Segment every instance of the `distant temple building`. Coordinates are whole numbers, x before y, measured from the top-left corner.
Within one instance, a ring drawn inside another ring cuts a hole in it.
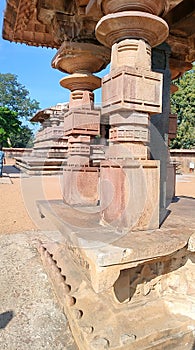
[[[41,174],[58,174],[62,172],[62,168],[66,161],[67,157],[67,146],[68,138],[64,134],[64,114],[68,109],[68,104],[67,103],[63,104],[58,104],[55,106],[42,110],[38,111],[35,115],[31,120],[33,122],[38,122],[41,124],[41,128],[37,133],[35,138],[33,150],[30,157],[16,157],[16,167],[27,173],[36,175]]]

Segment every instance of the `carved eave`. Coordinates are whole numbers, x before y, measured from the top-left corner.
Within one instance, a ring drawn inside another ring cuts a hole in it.
[[[170,30],[170,34],[167,43],[171,46],[172,52],[172,57],[176,59],[182,60],[188,62],[193,62],[195,59],[195,1],[183,0],[166,15],[165,19],[169,26]]]
[[[33,122],[38,122],[42,123],[43,122],[50,117],[51,111],[50,107],[49,109],[44,109],[39,111],[32,117],[30,121]]]
[[[85,8],[88,2],[84,0],[75,1],[65,0],[14,0],[8,0],[4,16],[3,31],[3,38],[10,41],[22,43],[32,46],[44,46],[58,49],[64,41],[76,41],[97,42],[94,32],[97,21],[93,19],[93,17],[85,15]]]
[[[68,110],[68,103],[62,103],[64,104],[59,104],[55,106],[41,110],[40,110],[32,117],[30,121],[33,122],[38,122],[42,123],[43,122],[47,119],[52,115],[58,114],[56,115],[58,115],[64,111],[64,110]]]
[[[7,0],[7,4],[4,17],[3,32],[3,38],[10,41],[23,43],[33,46],[44,46],[58,49],[64,41],[72,41],[98,43],[95,36],[95,27],[98,21],[103,15],[99,0],[11,0]],[[170,28],[170,35],[167,41],[170,45],[172,49],[172,56],[192,63],[195,59],[195,28],[194,24],[195,18],[195,5],[194,1],[188,0],[169,0],[170,9],[165,18]]]

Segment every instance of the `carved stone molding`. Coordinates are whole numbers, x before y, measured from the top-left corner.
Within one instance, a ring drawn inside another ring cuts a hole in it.
[[[96,27],[96,36],[99,42],[106,46],[111,47],[115,43],[125,39],[142,39],[146,41],[152,47],[156,46],[166,40],[169,31],[167,23],[159,17],[144,12],[134,11],[125,11],[114,14],[109,14],[103,17],[98,23]]]
[[[66,73],[72,74],[76,72],[81,72],[86,71],[91,73],[100,71],[106,67],[110,60],[110,49],[106,48],[101,45],[97,45],[89,43],[68,42],[64,42],[54,57],[52,61],[52,67]]]
[[[105,14],[118,12],[125,11],[141,11],[161,16],[168,12],[169,6],[169,1],[167,0],[161,0],[157,1],[151,0],[137,0],[139,1],[131,0],[124,0],[120,1],[116,0],[102,0],[98,2],[100,2],[102,6],[103,11]]]

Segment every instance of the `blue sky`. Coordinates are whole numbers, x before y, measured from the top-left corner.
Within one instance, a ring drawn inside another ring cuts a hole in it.
[[[2,37],[3,13],[5,9],[5,0],[1,0],[0,5],[0,73],[10,73],[18,75],[18,82],[25,86],[30,93],[31,99],[36,99],[40,104],[41,109],[56,105],[58,103],[67,102],[69,99],[69,90],[63,88],[59,85],[59,81],[65,74],[55,69],[51,68],[51,61],[57,51],[54,49],[41,48],[28,46],[24,44],[18,44],[4,40]],[[101,92],[99,88],[95,93],[97,103],[101,102]],[[108,68],[97,75],[101,77],[108,72]]]

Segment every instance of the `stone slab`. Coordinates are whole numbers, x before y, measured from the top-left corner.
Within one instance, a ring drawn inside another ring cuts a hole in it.
[[[103,349],[124,350],[163,350],[167,349],[176,350],[191,350],[194,340],[193,334],[195,327],[194,317],[190,317],[182,312],[178,314],[177,310],[170,312],[169,307],[172,300],[171,296],[167,296],[164,290],[165,286],[168,288],[171,282],[167,286],[167,279],[172,279],[170,275],[176,278],[184,252],[177,252],[172,256],[147,263],[141,262],[138,268],[124,269],[125,274],[132,276],[132,282],[120,277],[111,289],[97,293],[94,291],[84,270],[84,266],[90,270],[91,266],[78,265],[79,255],[76,260],[70,255],[71,251],[67,249],[59,240],[64,238],[58,237],[56,242],[56,237],[51,235],[44,238],[42,236],[37,244],[45,269],[50,277],[59,300],[64,309],[69,321],[72,332],[80,350],[99,350]],[[129,291],[130,295],[128,299],[124,301],[123,296],[125,288]],[[182,266],[185,276],[189,266]],[[178,309],[181,308],[180,301],[177,294]],[[187,304],[186,301],[189,295],[183,297],[183,303]],[[191,298],[192,309],[194,306],[194,298]],[[194,285],[191,282],[187,291]],[[175,268],[177,271],[175,277],[174,272]],[[131,323],[126,321],[131,319]],[[156,274],[154,272],[157,267]]]
[[[62,201],[37,201],[39,209],[43,217],[49,218],[57,227],[62,235],[62,239],[61,243],[67,250],[72,258],[84,271],[90,280],[95,291],[98,292],[109,289],[117,279],[121,270],[136,266],[142,262],[146,262],[160,257],[164,257],[171,254],[180,249],[187,246],[188,241],[195,229],[194,204],[194,199],[182,199],[176,203],[172,203],[169,208],[170,215],[160,228],[156,230],[132,232],[122,232],[107,225],[102,225],[100,218],[100,208],[96,207],[92,208],[83,207],[82,210],[65,205]]]

